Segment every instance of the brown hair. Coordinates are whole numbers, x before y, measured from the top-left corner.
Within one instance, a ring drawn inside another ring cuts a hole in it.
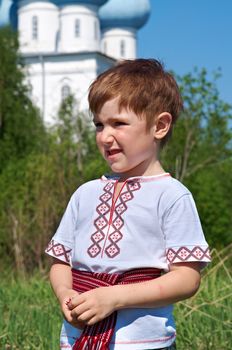
[[[153,125],[156,116],[163,112],[169,112],[172,116],[172,124],[176,121],[180,113],[183,108],[183,104],[178,86],[173,76],[165,70],[163,66],[158,60],[152,59],[138,59],[134,60],[126,60],[113,67],[99,75],[95,81],[91,84],[88,98],[91,112],[95,115],[98,115],[106,101],[119,97],[119,111],[123,108],[132,110],[137,116],[146,118],[148,130]],[[169,132],[162,141],[161,145],[165,144],[171,133],[171,127]]]

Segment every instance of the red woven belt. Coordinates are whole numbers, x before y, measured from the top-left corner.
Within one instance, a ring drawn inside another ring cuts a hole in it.
[[[161,270],[153,268],[142,268],[128,271],[122,274],[93,273],[91,272],[78,271],[72,268],[73,289],[81,293],[88,291],[95,288],[116,285],[137,283],[155,279],[161,275]],[[92,326],[85,326],[81,335],[76,341],[72,350],[108,350],[111,339],[113,335],[118,313],[116,311],[101,321]]]

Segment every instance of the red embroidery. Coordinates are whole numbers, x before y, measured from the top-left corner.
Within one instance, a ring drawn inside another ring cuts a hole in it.
[[[170,263],[174,263],[180,261],[190,261],[191,259],[190,260],[191,257],[195,259],[195,260],[202,261],[206,260],[209,261],[211,260],[209,248],[207,247],[204,251],[204,249],[198,246],[195,246],[192,250],[186,247],[181,247],[177,249],[173,248],[168,249],[167,254],[167,259]]]
[[[93,244],[89,247],[87,251],[89,255],[93,258],[97,256],[101,251],[101,247],[99,244],[105,237],[105,235],[103,231],[105,227],[107,227],[109,222],[106,216],[110,211],[110,206],[108,202],[112,199],[112,195],[111,191],[114,186],[114,182],[110,182],[102,189],[106,192],[104,194],[100,196],[100,199],[101,203],[97,206],[96,210],[99,215],[94,222],[94,226],[95,226],[97,230],[91,237]]]
[[[68,263],[70,262],[70,258],[72,249],[70,249],[59,243],[55,243],[55,241],[53,240],[51,240],[47,247],[45,251],[46,253],[50,253],[53,256],[59,258],[64,261]]]
[[[114,214],[116,215],[114,219],[110,225],[108,218],[105,216],[110,213],[111,208],[109,204],[109,200],[111,200],[113,195],[112,190],[114,186],[113,182],[108,183],[103,189],[105,192],[100,198],[101,203],[97,206],[96,210],[99,215],[94,222],[94,226],[95,226],[97,230],[91,237],[93,244],[89,247],[87,251],[90,257],[94,258],[100,253],[102,249],[99,243],[107,236],[103,231],[111,225],[113,232],[109,235],[108,239],[111,243],[106,247],[105,252],[109,258],[113,258],[120,253],[120,249],[118,243],[123,237],[121,230],[124,225],[124,221],[122,215],[127,209],[126,203],[134,198],[133,192],[139,190],[141,186],[138,181],[131,181],[126,184],[126,191],[121,194],[118,199],[120,202],[115,208]]]
[[[119,197],[120,203],[115,208],[115,212],[116,216],[112,223],[112,226],[114,230],[109,236],[109,238],[110,244],[106,247],[105,251],[108,257],[113,258],[120,253],[120,249],[117,243],[122,239],[123,235],[120,231],[121,229],[124,225],[124,221],[122,217],[122,214],[126,211],[128,207],[127,207],[126,203],[134,198],[133,192],[139,190],[141,186],[139,182],[133,182],[135,181],[131,182],[126,183],[126,192],[122,193]]]

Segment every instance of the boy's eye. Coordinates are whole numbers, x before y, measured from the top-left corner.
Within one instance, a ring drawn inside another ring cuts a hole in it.
[[[127,125],[127,123],[122,121],[117,121],[116,123],[115,121],[115,126],[120,126]]]
[[[103,128],[103,124],[99,122],[94,122],[94,123],[96,130],[101,130]]]

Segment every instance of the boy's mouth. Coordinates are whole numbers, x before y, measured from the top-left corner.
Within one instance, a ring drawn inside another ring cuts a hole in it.
[[[114,149],[110,150],[107,150],[106,152],[107,156],[112,156],[122,152],[122,150],[120,149]]]

